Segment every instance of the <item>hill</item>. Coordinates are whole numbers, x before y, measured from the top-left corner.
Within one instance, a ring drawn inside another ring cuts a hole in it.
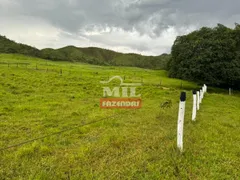
[[[0,34],[0,53],[16,53],[26,55],[39,57],[40,55],[40,50],[39,50],[36,48],[26,45],[20,43],[16,43],[15,41],[10,40],[4,36],[1,36]]]
[[[165,54],[158,56],[144,56],[137,54],[126,54],[117,52],[110,50],[93,47],[86,48],[82,48],[73,46],[69,46],[58,49],[54,49],[48,48],[40,50],[36,48],[26,45],[14,42],[15,41],[10,40],[4,36],[0,36],[0,53],[15,53],[27,55],[51,60],[56,61],[62,61],[79,62],[100,65],[126,66],[138,67],[152,69],[166,69],[168,62],[170,58],[170,55]]]
[[[102,65],[125,66],[137,67],[153,69],[166,69],[168,61],[169,61],[170,57],[170,55],[166,55],[166,54],[158,56],[144,56],[137,54],[126,54],[104,49],[94,47],[82,48],[72,46],[68,46],[63,48],[57,49],[45,49],[41,50],[41,56],[39,57],[52,60],[63,60],[61,61],[67,60],[73,62],[82,62],[91,64]]]

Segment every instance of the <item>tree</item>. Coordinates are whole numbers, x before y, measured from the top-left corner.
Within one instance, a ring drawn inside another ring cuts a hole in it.
[[[204,27],[187,35],[177,37],[172,47],[172,55],[171,59],[168,64],[169,72],[169,76],[189,80],[196,81],[200,83],[208,83],[206,84],[222,87],[227,87],[231,86],[239,88],[240,66],[240,26],[236,25],[235,29],[231,29],[224,26],[225,25],[218,24],[215,28],[210,28]]]

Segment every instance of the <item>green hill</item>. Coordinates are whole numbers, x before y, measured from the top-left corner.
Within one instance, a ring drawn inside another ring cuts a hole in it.
[[[94,47],[82,48],[77,47],[73,46],[69,46],[58,49],[54,49],[48,48],[40,50],[30,46],[18,43],[8,39],[4,36],[0,36],[0,53],[15,53],[27,55],[57,61],[61,61],[80,62],[99,65],[127,66],[146,68],[153,69],[166,69],[168,62],[170,58],[170,55],[165,54],[158,56],[144,56],[137,54],[126,54],[104,49]]]
[[[104,49],[93,47],[84,48],[80,48],[72,46],[68,46],[63,48],[57,49],[45,49],[41,50],[41,58],[49,59],[54,60],[60,60],[64,61],[65,60],[73,62],[82,62],[91,64],[102,65],[125,66],[139,67],[143,68],[158,69],[166,69],[167,64],[170,58],[170,55],[162,54],[164,55],[156,56],[144,56],[137,54],[126,54]]]
[[[40,55],[40,51],[36,48],[26,45],[19,43],[17,43],[13,41],[8,39],[4,36],[1,36],[0,34],[0,53],[17,53],[25,55],[35,56],[39,57]]]

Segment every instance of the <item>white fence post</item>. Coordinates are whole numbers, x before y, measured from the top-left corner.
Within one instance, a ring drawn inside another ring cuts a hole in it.
[[[200,88],[200,101],[199,101],[201,105],[202,101],[202,90]]]
[[[192,116],[192,120],[195,121],[196,120],[197,106],[197,94],[195,90],[193,92],[193,105]]]
[[[183,149],[183,130],[184,122],[185,110],[186,96],[186,92],[181,92],[179,107],[178,120],[177,135],[177,146],[180,150],[182,153]]]
[[[206,85],[204,83],[203,87],[204,89],[204,93],[206,93]]]
[[[197,110],[201,109],[200,108],[200,93],[201,92],[197,91]]]
[[[204,92],[205,94],[204,85],[202,88],[202,100],[204,97]]]

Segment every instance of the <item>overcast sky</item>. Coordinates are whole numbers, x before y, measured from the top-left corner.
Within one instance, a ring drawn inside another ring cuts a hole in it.
[[[0,0],[0,34],[16,41],[34,46],[40,49],[48,47],[55,48],[59,48],[68,45],[74,45],[80,47],[85,47],[92,46],[105,48],[123,52],[133,52],[148,55],[159,55],[163,53],[169,53],[176,36],[185,34],[204,26],[215,27],[217,23],[221,23],[229,27],[234,27],[234,23],[240,21],[240,0]]]

